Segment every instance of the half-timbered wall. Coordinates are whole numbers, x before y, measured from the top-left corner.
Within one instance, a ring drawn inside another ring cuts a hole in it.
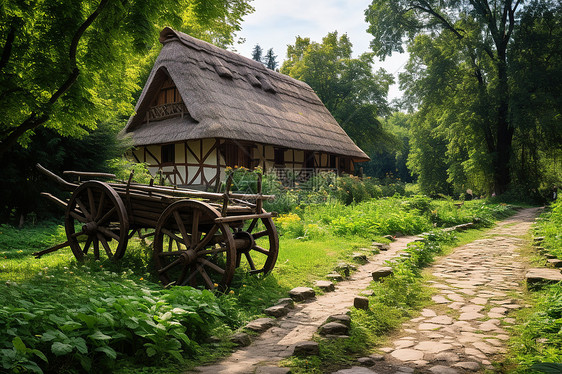
[[[349,159],[325,153],[288,149],[279,149],[271,145],[253,144],[245,144],[217,139],[203,139],[164,145],[154,145],[139,147],[132,152],[132,156],[135,161],[147,163],[149,172],[156,178],[160,176],[170,184],[179,185],[201,186],[207,188],[215,188],[220,182],[225,180],[225,167],[238,167],[243,166],[251,169],[259,166],[266,172],[276,169],[287,169],[296,172],[302,169],[310,169],[314,168],[339,170],[341,172],[353,172],[353,164]],[[175,162],[162,162],[172,151],[175,158]],[[169,148],[173,147],[173,151]]]

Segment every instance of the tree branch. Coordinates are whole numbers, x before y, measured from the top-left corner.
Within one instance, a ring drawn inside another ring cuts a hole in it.
[[[69,90],[76,81],[81,71],[77,67],[76,56],[78,45],[84,33],[91,25],[107,5],[110,0],[102,0],[96,9],[81,25],[75,33],[72,39],[69,49],[69,58],[70,66],[72,70],[67,78],[57,90],[52,95],[49,99],[48,104],[41,113],[32,112],[29,117],[11,132],[0,143],[0,158],[10,148],[17,143],[18,138],[23,135],[26,131],[31,130],[45,123],[50,117],[50,110],[52,106],[63,94]]]
[[[458,39],[462,39],[464,36],[460,34],[458,30],[451,25],[448,20],[447,20],[442,16],[434,10],[429,5],[428,3],[424,2],[427,7],[428,8],[424,8],[424,7],[420,5],[412,4],[412,7],[420,10],[431,15],[437,19],[441,25],[456,35]]]
[[[9,30],[0,60],[0,71],[5,67],[10,58],[12,49],[13,43],[15,39],[15,27],[16,26],[12,25]]]

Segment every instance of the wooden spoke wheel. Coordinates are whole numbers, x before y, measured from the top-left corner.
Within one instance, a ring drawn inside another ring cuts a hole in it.
[[[100,253],[105,253],[105,257],[115,260],[122,258],[128,242],[129,225],[127,212],[122,200],[113,188],[104,182],[96,181],[87,181],[80,185],[73,193],[68,204],[65,216],[65,229],[69,245],[74,255],[78,261],[82,261],[93,252],[93,256],[97,261],[101,257]]]
[[[163,285],[189,285],[195,287],[201,285],[209,289],[214,289],[218,286],[224,289],[230,284],[235,270],[235,243],[230,229],[225,223],[215,223],[215,219],[221,216],[217,210],[206,203],[194,200],[182,200],[172,204],[165,209],[158,221],[155,232],[153,253],[155,265]]]
[[[235,229],[233,236],[234,236],[237,250],[236,266],[238,267],[245,263],[249,266],[250,274],[268,273],[273,269],[277,260],[279,248],[279,242],[277,230],[271,218],[256,218],[249,221],[249,225],[244,229]]]

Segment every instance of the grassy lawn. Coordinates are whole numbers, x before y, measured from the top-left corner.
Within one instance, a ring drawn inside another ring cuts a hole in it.
[[[95,370],[109,370],[115,372],[179,372],[195,365],[226,355],[233,348],[228,337],[250,320],[262,315],[263,309],[272,305],[294,287],[311,285],[331,272],[339,262],[351,262],[351,254],[359,248],[369,246],[373,240],[382,241],[381,235],[400,233],[417,233],[439,226],[471,221],[477,218],[483,223],[509,213],[509,207],[473,201],[459,208],[451,201],[437,202],[424,198],[409,199],[391,198],[368,201],[351,206],[337,204],[300,207],[280,217],[277,223],[281,236],[278,262],[271,275],[265,277],[247,276],[243,270],[238,272],[228,292],[223,294],[183,287],[162,288],[153,271],[150,245],[137,238],[130,241],[124,258],[116,264],[110,261],[93,261],[77,264],[68,248],[46,255],[40,259],[33,258],[32,253],[66,240],[63,227],[57,222],[44,222],[20,230],[6,225],[0,226],[0,291],[6,301],[0,307],[0,365],[9,372],[72,372],[93,370],[92,362],[104,363]],[[416,266],[426,263],[430,256],[404,270],[404,283],[396,282],[393,289],[373,290],[379,306],[371,315],[355,315],[357,337],[352,342],[376,342],[404,318],[422,305],[425,299],[425,291],[415,285],[419,276]],[[326,347],[327,357],[343,357],[349,354],[349,347]],[[436,253],[436,247],[429,252]]]

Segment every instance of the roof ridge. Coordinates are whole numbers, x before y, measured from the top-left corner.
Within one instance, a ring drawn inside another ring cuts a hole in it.
[[[286,83],[301,87],[314,92],[314,91],[307,83],[278,72],[267,68],[260,63],[254,60],[244,56],[238,53],[221,48],[210,43],[193,37],[180,31],[175,30],[170,27],[166,26],[160,33],[159,41],[164,44],[174,41],[178,41],[186,46],[200,51],[202,50],[231,63],[235,63],[271,76],[276,80],[282,80]]]

